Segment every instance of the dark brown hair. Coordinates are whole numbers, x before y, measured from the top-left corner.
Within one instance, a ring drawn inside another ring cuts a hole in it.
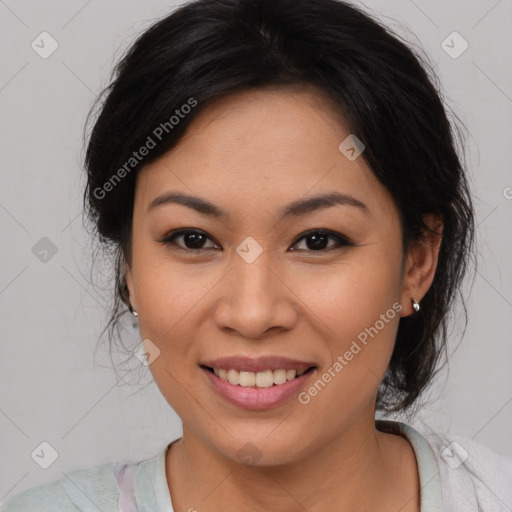
[[[111,344],[123,316],[127,313],[128,296],[123,274],[123,256],[130,262],[131,231],[136,176],[139,169],[173,148],[197,114],[218,98],[243,90],[273,86],[313,85],[334,100],[349,123],[350,131],[365,143],[364,158],[380,182],[389,190],[399,211],[402,225],[404,255],[412,243],[430,235],[422,216],[431,212],[443,216],[443,234],[434,282],[422,300],[420,313],[400,319],[394,352],[378,393],[377,408],[386,411],[404,411],[413,405],[432,380],[447,343],[449,314],[471,258],[474,234],[474,214],[467,179],[457,151],[463,155],[464,145],[459,127],[449,121],[438,80],[426,58],[404,43],[397,34],[355,6],[339,0],[194,0],[185,4],[141,33],[113,70],[111,83],[103,90],[87,119],[95,118],[86,149],[85,162],[87,185],[84,195],[85,211],[101,247],[111,254],[115,268],[116,290],[107,327]],[[158,126],[163,127],[157,145],[137,164],[125,166],[135,151],[143,146]],[[176,122],[170,117],[193,97],[196,105]]]

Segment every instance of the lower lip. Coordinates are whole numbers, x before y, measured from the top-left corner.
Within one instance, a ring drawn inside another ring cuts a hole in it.
[[[299,391],[300,389],[317,369],[310,370],[301,376],[282,384],[265,388],[247,387],[231,384],[218,377],[213,373],[205,368],[201,368],[218,393],[222,396],[229,402],[239,407],[252,410],[260,410],[278,406],[282,404]]]

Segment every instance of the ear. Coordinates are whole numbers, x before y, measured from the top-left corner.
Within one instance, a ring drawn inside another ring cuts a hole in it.
[[[126,283],[129,293],[129,299],[132,306],[134,310],[138,309],[136,302],[135,293],[134,294],[133,283],[133,278],[132,271],[128,263],[124,259],[125,271],[125,277]]]
[[[405,265],[401,298],[402,312],[401,317],[409,316],[414,313],[411,300],[414,297],[419,303],[427,292],[433,282],[437,266],[439,249],[441,245],[443,224],[441,216],[433,214],[424,215],[424,222],[435,232],[428,236],[428,240],[417,242],[409,248]]]

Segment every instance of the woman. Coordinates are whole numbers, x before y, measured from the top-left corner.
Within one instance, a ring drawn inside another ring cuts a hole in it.
[[[432,381],[446,347],[448,314],[473,252],[474,216],[470,193],[446,111],[424,63],[390,31],[351,5],[337,0],[195,0],[147,29],[118,64],[88,141],[85,163],[88,181],[84,201],[101,241],[116,249],[118,286],[110,328],[117,326],[128,308],[139,323],[144,359],[165,399],[183,421],[183,436],[168,443],[156,457],[133,464],[108,463],[14,496],[1,511],[102,511],[367,510],[414,512],[488,510],[509,510],[512,505],[512,461],[468,440],[450,441],[434,434],[425,436],[406,423],[375,419],[376,412],[410,412]]]

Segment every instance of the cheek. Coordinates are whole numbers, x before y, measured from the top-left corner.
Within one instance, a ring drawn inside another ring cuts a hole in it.
[[[312,293],[311,283],[303,282],[303,291],[304,301],[311,313],[322,321],[319,323],[324,343],[331,357],[320,373],[326,373],[324,381],[329,389],[324,396],[326,403],[336,399],[355,404],[360,400],[364,401],[373,395],[386,371],[393,349],[400,318],[400,259],[394,250],[383,249],[383,244],[375,244],[374,248],[361,250],[359,254],[333,269],[328,275],[321,274],[316,275],[316,294]],[[323,389],[321,382],[317,387]]]
[[[149,367],[154,380],[166,400],[182,419],[187,419],[196,409],[190,405],[201,396],[196,373],[198,370],[194,364],[197,359],[197,334],[198,324],[196,320],[202,299],[215,282],[204,273],[203,280],[198,276],[194,277],[184,272],[185,266],[178,267],[167,260],[163,261],[160,256],[148,263],[144,269],[139,271],[140,279],[138,297],[141,305],[139,315],[139,326],[142,339],[149,339],[157,348],[158,355]],[[141,259],[141,269],[143,264]]]
[[[356,336],[358,332],[375,323],[400,297],[400,260],[397,251],[386,249],[381,243],[357,249],[348,257],[339,263],[333,264],[327,269],[321,269],[317,272],[302,275],[300,280],[296,280],[300,297],[317,318],[321,319],[325,327],[330,327],[334,335],[342,333],[347,336]]]
[[[165,340],[169,337],[177,340],[176,332],[180,332],[182,336],[188,335],[184,331],[191,323],[187,321],[188,315],[194,314],[194,309],[200,305],[200,301],[215,284],[215,277],[207,270],[206,266],[192,262],[188,263],[172,259],[171,252],[152,240],[144,240],[137,249],[134,259],[135,274],[137,278],[137,286],[136,293],[140,311],[139,323],[141,327],[141,335],[144,327],[159,339]]]

